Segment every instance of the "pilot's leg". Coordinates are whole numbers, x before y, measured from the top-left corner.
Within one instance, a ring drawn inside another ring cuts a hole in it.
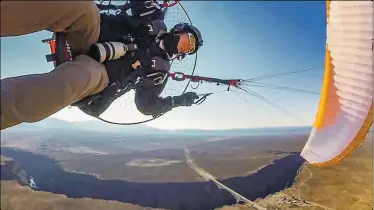
[[[86,52],[91,45],[97,41],[100,31],[100,17],[98,9],[94,1],[56,1],[52,0],[42,1],[28,1],[9,0],[5,1],[1,1],[1,36],[12,36],[23,35],[44,30],[56,32],[63,32],[67,33],[67,38],[73,50],[83,53]]]
[[[7,78],[1,80],[1,130],[24,122],[32,122],[39,121],[55,113],[65,107],[85,97],[102,91],[108,84],[108,77],[104,66],[85,55],[80,55],[75,58],[73,62],[63,64],[52,71],[47,73],[21,76],[17,77]],[[96,42],[98,38],[100,29],[100,16],[97,8],[93,1],[11,1],[1,1],[1,36],[14,36],[27,34],[47,29],[51,31],[58,32],[62,31],[66,32],[69,43],[75,52],[86,52],[90,45]]]

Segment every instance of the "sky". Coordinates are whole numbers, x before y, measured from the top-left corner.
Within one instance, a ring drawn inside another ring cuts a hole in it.
[[[326,36],[326,27],[325,2],[321,1],[222,1],[181,1],[189,15],[193,24],[201,31],[204,41],[204,45],[199,51],[195,75],[214,77],[225,79],[245,79],[306,69],[316,68],[312,71],[287,75],[259,81],[264,83],[301,89],[320,93],[323,77]],[[160,118],[144,124],[149,126],[164,129],[223,129],[284,126],[309,126],[313,124],[318,109],[319,95],[258,87],[250,88],[278,106],[297,116],[297,118],[253,96],[226,91],[209,96],[203,104],[189,107],[177,107]],[[50,72],[53,68],[52,63],[47,63],[44,56],[49,53],[49,46],[41,42],[42,39],[50,38],[52,33],[45,31],[21,36],[1,38],[1,78],[30,74]],[[56,118],[70,121],[93,119],[75,108],[66,108],[51,116]],[[109,111],[106,116],[121,116],[122,121],[131,122],[137,116],[135,108],[124,111],[120,106]],[[205,83],[200,85],[196,90],[189,88],[188,91],[194,91],[200,94],[225,90],[225,87]],[[127,107],[134,107],[133,103]]]

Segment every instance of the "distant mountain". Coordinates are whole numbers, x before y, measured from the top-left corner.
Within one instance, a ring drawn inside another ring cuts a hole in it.
[[[23,123],[3,131],[8,132],[37,131],[66,132],[78,131],[118,133],[127,134],[141,134],[176,135],[197,136],[195,135],[204,136],[231,136],[229,137],[238,136],[261,135],[272,135],[295,134],[306,134],[310,132],[312,127],[308,126],[304,127],[277,127],[259,128],[237,129],[215,130],[184,129],[180,130],[165,130],[154,128],[140,124],[141,125],[119,125],[111,124],[100,121],[80,121],[70,122],[52,118],[47,118],[44,120],[33,123]]]
[[[47,118],[41,121],[33,123],[23,123],[7,129],[3,131],[38,131],[42,130],[51,131],[84,131],[105,132],[128,133],[137,133],[141,132],[146,133],[157,133],[163,130],[161,130],[142,125],[130,125],[126,126],[109,124],[101,121],[80,121],[70,122],[53,118]]]
[[[171,131],[176,134],[195,135],[215,135],[236,136],[257,135],[272,135],[293,134],[307,134],[311,131],[312,127],[311,126],[307,126],[295,127],[292,126],[288,127],[275,127],[253,128],[234,129],[212,130],[203,130],[193,129],[177,130]]]

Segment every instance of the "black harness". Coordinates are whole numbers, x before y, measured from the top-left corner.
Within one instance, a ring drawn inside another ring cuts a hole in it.
[[[162,85],[169,75],[169,71],[171,66],[169,56],[160,46],[160,39],[163,34],[167,32],[167,28],[164,22],[158,19],[154,20],[136,17],[131,19],[131,23],[122,20],[123,16],[119,15],[110,15],[102,14],[102,31],[98,42],[115,41],[119,41],[125,43],[127,47],[127,51],[121,64],[128,66],[140,61],[140,67],[129,72],[120,72],[127,75],[120,75],[118,81],[108,85],[104,90],[97,94],[85,98],[71,105],[76,106],[89,115],[97,117],[105,111],[114,100],[133,89],[141,87],[146,87],[151,88],[156,85]],[[130,32],[122,30],[126,26],[130,28]]]

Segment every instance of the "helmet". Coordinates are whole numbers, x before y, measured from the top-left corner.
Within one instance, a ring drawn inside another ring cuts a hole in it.
[[[190,55],[196,53],[198,49],[202,46],[203,46],[203,41],[201,33],[197,28],[187,23],[178,23],[180,24],[176,24],[170,31],[170,33],[177,35],[179,34],[186,33],[190,33],[194,36],[196,41],[195,46],[196,46],[194,51],[189,53]]]

